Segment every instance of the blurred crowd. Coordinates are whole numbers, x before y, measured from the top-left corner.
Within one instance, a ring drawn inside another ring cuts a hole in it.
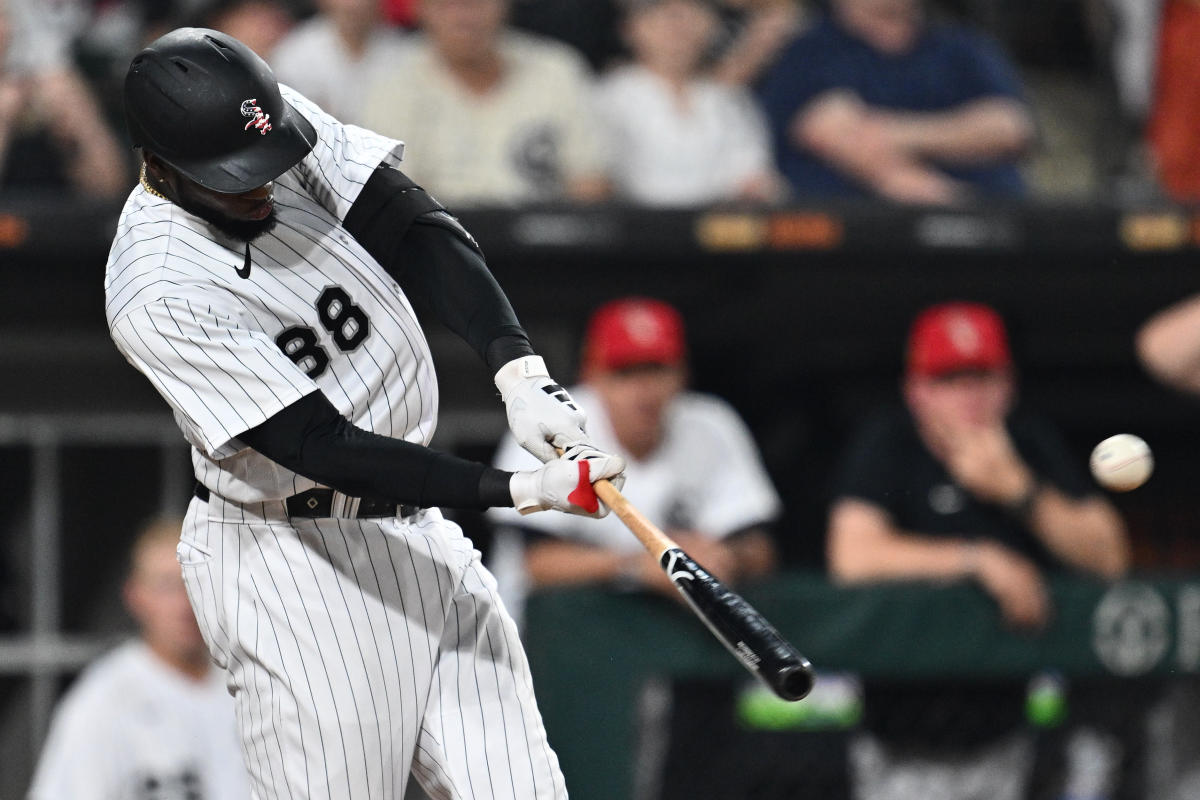
[[[55,191],[113,203],[137,178],[122,119],[122,82],[130,57],[150,40],[180,25],[212,26],[244,41],[269,62],[279,78],[336,116],[406,142],[405,172],[451,206],[618,202],[655,207],[869,198],[900,204],[949,205],[1021,198],[1200,201],[1200,129],[1191,117],[1200,98],[1200,3],[1196,0],[1081,0],[1070,4],[1075,58],[1030,56],[1038,42],[1007,35],[1038,4],[975,0],[170,0],[0,0],[0,191]],[[1132,566],[1127,524],[1077,464],[1054,424],[1017,404],[1018,386],[1005,321],[989,306],[954,302],[929,307],[911,324],[899,394],[862,421],[838,460],[825,535],[827,574],[841,586],[905,580],[974,584],[987,594],[1006,626],[1034,636],[1053,620],[1052,576],[1068,573],[1116,581]],[[682,314],[656,299],[626,298],[597,310],[583,341],[578,396],[589,410],[595,442],[629,461],[629,497],[728,585],[750,584],[779,570],[774,529],[783,510],[746,425],[726,402],[691,390]],[[1037,753],[1025,719],[1029,680],[864,682],[866,715],[846,752],[847,796],[872,800],[1030,796]],[[97,771],[114,760],[107,749],[80,760],[76,740],[124,747],[139,719],[98,738],[90,712],[111,723],[113,715],[89,699],[146,677],[145,650],[162,650],[206,691],[215,686],[177,584],[151,580],[157,567],[174,574],[173,534],[138,539],[125,598],[144,638],[89,675],[56,720],[32,797],[62,796],[67,755]],[[675,591],[615,519],[577,529],[557,517],[524,517],[493,511],[492,568],[517,615],[528,592],[590,584],[657,604]],[[656,778],[661,797],[736,797],[721,757],[732,735],[733,685],[678,681],[666,689],[666,745]],[[1061,797],[1125,798],[1131,733],[1101,719],[1078,693],[1066,751],[1101,741],[1106,756],[1091,778],[1067,764],[1054,784]],[[1200,331],[1200,301],[1192,300],[1141,333],[1141,355],[1154,375],[1188,390],[1200,388],[1200,356],[1179,330]],[[185,788],[200,774],[183,751],[163,774]],[[495,457],[498,467],[522,467],[516,442],[506,440]],[[218,716],[213,740],[225,748],[231,728]],[[173,608],[185,618],[156,623],[153,612]],[[931,720],[911,711],[929,707],[949,716]]]
[[[97,198],[120,198],[132,182],[135,159],[125,144],[120,86],[131,54],[165,31],[184,24],[216,28],[243,40],[270,62],[279,77],[336,116],[407,142],[407,171],[454,207],[542,202],[623,202],[660,207],[878,197],[899,203],[957,204],[1032,196],[1051,200],[1164,199],[1187,202],[1200,198],[1200,173],[1191,157],[1200,141],[1189,114],[1200,91],[1200,52],[1189,45],[1200,26],[1200,5],[1190,0],[1083,0],[1045,5],[984,0],[1,0],[0,5],[0,188],[64,191]]]
[[[829,498],[825,572],[837,586],[862,587],[898,581],[978,587],[1005,628],[1034,638],[1053,627],[1056,608],[1050,582],[1064,575],[1100,582],[1119,582],[1132,567],[1129,533],[1121,513],[1088,476],[1053,421],[1019,398],[1018,369],[1005,319],[993,308],[977,302],[949,301],[924,308],[910,324],[898,390],[861,419],[838,457]],[[638,740],[649,743],[634,800],[818,796],[832,800],[1109,800],[1194,798],[1200,767],[1195,735],[1177,737],[1178,764],[1151,763],[1152,718],[1176,731],[1196,690],[1194,681],[1113,683],[1057,674],[863,677],[820,671],[817,692],[840,690],[857,710],[851,729],[819,728],[836,745],[800,793],[751,794],[737,765],[749,733],[737,716],[747,690],[736,680],[687,675],[648,681],[638,692]],[[596,444],[625,458],[628,500],[726,585],[741,589],[780,573],[783,505],[749,429],[731,403],[691,388],[687,323],[678,309],[653,297],[623,297],[593,309],[580,345],[579,380],[569,393],[588,409],[588,429]],[[245,797],[245,776],[238,764],[232,707],[218,672],[212,668],[178,572],[189,551],[177,545],[181,520],[155,518],[134,539],[122,596],[138,634],[89,665],[61,701],[40,754],[29,799],[120,795],[120,786],[145,785],[147,797]],[[592,587],[656,612],[682,602],[675,588],[614,514],[600,520],[493,508],[488,561],[505,604],[520,622],[529,596],[566,587]],[[1145,368],[1165,382],[1195,393],[1200,359],[1200,298],[1191,298],[1154,316],[1136,335]],[[495,466],[525,469],[534,459],[506,434],[494,455]],[[1060,718],[1036,723],[1029,710],[1049,680]],[[778,762],[766,774],[782,787],[790,769]],[[527,625],[527,635],[559,636]]]

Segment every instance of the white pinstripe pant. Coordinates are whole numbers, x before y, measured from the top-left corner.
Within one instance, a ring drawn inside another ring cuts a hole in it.
[[[213,658],[225,670],[235,697],[243,749],[256,800],[401,800],[410,772],[434,800],[562,800],[567,794],[556,756],[549,747],[515,625],[498,598],[495,581],[462,531],[433,508],[411,519],[287,519],[281,503],[238,505],[213,495],[208,502],[192,499],[178,552],[188,593]]]

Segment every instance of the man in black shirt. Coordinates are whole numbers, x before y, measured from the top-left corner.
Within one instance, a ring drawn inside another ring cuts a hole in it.
[[[839,468],[828,532],[828,562],[832,577],[845,583],[896,579],[975,580],[994,598],[1007,625],[1033,630],[1046,623],[1050,610],[1043,572],[1064,566],[1113,579],[1128,568],[1129,550],[1123,523],[1109,502],[1097,493],[1054,428],[1043,420],[1013,410],[1016,386],[1004,324],[994,310],[980,304],[950,303],[928,309],[915,320],[909,339],[903,408],[886,409],[867,421],[852,441]],[[1019,733],[1024,703],[1024,681],[866,685],[866,734],[855,744],[851,756],[856,795],[877,798],[930,798],[935,780],[948,797],[1022,798],[1030,760],[1029,745]]]

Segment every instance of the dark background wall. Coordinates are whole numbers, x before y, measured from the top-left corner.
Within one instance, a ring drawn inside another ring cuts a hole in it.
[[[560,380],[573,378],[578,342],[588,311],[610,297],[641,293],[677,303],[688,321],[694,385],[730,400],[749,422],[789,510],[779,538],[793,563],[819,564],[825,497],[830,469],[852,424],[875,403],[895,397],[907,324],[922,305],[954,297],[994,303],[1010,321],[1025,400],[1061,424],[1083,467],[1093,444],[1110,434],[1130,430],[1148,439],[1159,466],[1147,487],[1115,499],[1133,526],[1139,562],[1145,566],[1200,567],[1200,550],[1192,544],[1197,521],[1193,459],[1200,443],[1200,405],[1150,381],[1134,360],[1133,333],[1152,312],[1200,288],[1195,219],[1180,211],[1029,207],[944,213],[862,208],[651,214],[615,208],[584,212],[544,209],[464,213],[526,325]],[[166,407],[111,346],[103,319],[103,264],[116,209],[43,207],[26,203],[15,209],[23,225],[0,253],[0,412],[163,411]],[[469,455],[486,458],[503,423],[487,371],[472,352],[436,323],[429,323],[443,394],[443,443]],[[19,487],[22,460],[13,457],[2,468]],[[472,516],[463,520],[485,547],[486,532]],[[120,469],[133,481],[140,467],[133,461]],[[0,207],[0,232],[12,223]],[[129,520],[113,518],[111,524],[124,530]],[[85,470],[77,481],[101,480]]]
[[[776,533],[790,566],[820,567],[829,472],[851,427],[871,406],[895,397],[909,319],[925,304],[956,297],[994,303],[1010,321],[1025,401],[1059,422],[1083,470],[1093,444],[1114,432],[1138,432],[1152,445],[1159,466],[1146,487],[1113,498],[1131,526],[1138,568],[1155,572],[1200,570],[1195,456],[1200,450],[1200,402],[1155,385],[1137,365],[1133,334],[1149,314],[1200,289],[1200,218],[1179,210],[1037,207],[940,212],[871,208],[837,208],[644,213],[624,209],[481,211],[463,214],[555,375],[566,382],[574,377],[578,343],[588,312],[604,300],[627,294],[655,295],[679,305],[688,320],[694,386],[733,402],[748,421],[787,508]],[[147,435],[145,446],[73,443],[59,451],[61,543],[58,553],[56,629],[88,643],[129,626],[118,599],[125,551],[138,523],[176,495],[180,510],[187,500],[187,451],[171,429],[166,406],[109,342],[103,312],[103,271],[116,208],[0,202],[0,646],[33,631],[35,515],[31,495],[39,457],[19,431],[36,415],[148,413],[166,432]],[[506,425],[487,370],[469,348],[432,321],[427,325],[441,383],[442,419],[435,444],[486,460]],[[18,672],[0,675],[0,749],[31,766],[30,679]],[[490,536],[479,515],[459,514],[464,529],[486,550]],[[89,416],[84,428],[113,426],[112,418]],[[72,671],[62,666],[52,679],[65,685]]]

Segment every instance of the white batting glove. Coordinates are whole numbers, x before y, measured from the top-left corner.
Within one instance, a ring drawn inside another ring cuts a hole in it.
[[[513,473],[510,482],[510,488],[515,508],[523,514],[552,509],[574,514],[598,518],[605,517],[610,509],[598,499],[592,484],[599,479],[608,479],[619,489],[624,485],[625,461],[621,456],[605,453],[584,445],[577,445],[538,469]]]
[[[589,444],[590,440],[585,432],[586,415],[565,390],[551,379],[541,356],[528,356],[507,362],[496,374],[494,380],[506,406],[506,415],[510,429],[521,446],[543,462],[549,462],[557,458],[556,448],[565,450],[577,444]]]

